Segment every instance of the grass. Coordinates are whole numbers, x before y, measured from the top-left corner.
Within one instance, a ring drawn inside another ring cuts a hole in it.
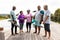
[[[0,18],[0,20],[3,20],[7,18],[5,18]]]

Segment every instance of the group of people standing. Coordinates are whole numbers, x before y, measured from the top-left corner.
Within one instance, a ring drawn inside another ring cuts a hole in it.
[[[39,35],[41,27],[43,26],[41,26],[42,22],[44,25],[45,33],[44,37],[48,36],[47,35],[47,31],[49,36],[48,37],[49,39],[51,34],[50,29],[50,16],[51,14],[49,10],[48,9],[48,5],[44,5],[44,11],[43,9],[42,11],[40,6],[37,6],[37,9],[39,10],[36,11],[34,16],[32,16],[32,13],[31,15],[30,10],[27,10],[27,15],[24,15],[23,11],[18,12],[20,13],[17,19],[19,20],[19,25],[20,25],[19,29],[20,27],[20,32],[23,32],[23,27],[25,19],[28,20],[26,22],[26,26],[27,32],[30,32],[31,30],[31,24],[33,24],[35,29],[35,32],[33,33],[37,33]],[[14,12],[16,8],[17,7],[13,6],[12,11],[10,13],[11,20],[13,21],[13,23],[11,22],[11,32],[13,36],[14,32],[13,34],[13,29],[15,26],[15,34],[17,34],[17,25],[14,24],[17,24],[16,19],[15,12]]]

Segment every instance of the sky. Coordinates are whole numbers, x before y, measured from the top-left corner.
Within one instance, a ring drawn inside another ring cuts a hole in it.
[[[37,10],[37,6],[40,5],[42,10],[43,10],[43,6],[46,5],[48,5],[49,9],[51,12],[52,13],[54,13],[56,9],[60,8],[60,0],[0,0],[0,14],[9,14],[13,6],[16,6],[16,14],[19,13],[20,9],[21,10],[25,11],[23,12],[26,13],[26,10],[29,9],[30,9],[32,13],[33,10]]]

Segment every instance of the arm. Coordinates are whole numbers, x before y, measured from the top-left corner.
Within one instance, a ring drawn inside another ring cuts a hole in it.
[[[32,15],[31,17],[31,23],[32,21]]]
[[[43,19],[43,15],[41,15],[40,25],[42,23]]]
[[[18,19],[19,21],[20,17],[19,15],[17,19]]]
[[[43,20],[43,25],[45,23],[49,16],[46,16],[44,22]]]
[[[32,19],[33,17],[31,13],[31,15],[31,21],[32,23]]]
[[[40,19],[41,23],[43,21],[44,11],[42,10],[40,11],[41,15],[41,21]]]
[[[10,18],[12,21],[12,12],[10,12]]]
[[[45,20],[44,18],[43,24],[45,24],[45,23],[48,19],[50,16],[50,11],[48,10],[45,15]]]
[[[19,14],[18,20],[23,20],[25,18],[22,18]]]
[[[20,13],[16,14],[16,16],[20,15],[18,14]]]
[[[46,16],[44,22],[43,20],[43,25],[49,17],[50,16],[50,12],[48,11],[45,16]]]
[[[14,20],[14,16],[12,11],[11,10],[10,15],[11,20]]]
[[[24,15],[24,19],[27,19],[27,17],[28,16]]]

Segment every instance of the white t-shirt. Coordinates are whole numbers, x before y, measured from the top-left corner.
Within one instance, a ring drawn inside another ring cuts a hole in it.
[[[42,13],[41,15],[40,11],[37,11],[35,15],[35,20],[40,22],[41,18]]]
[[[49,16],[45,23],[50,24],[50,20],[51,14],[49,10],[44,10],[44,14],[43,21],[45,20],[46,16]]]

